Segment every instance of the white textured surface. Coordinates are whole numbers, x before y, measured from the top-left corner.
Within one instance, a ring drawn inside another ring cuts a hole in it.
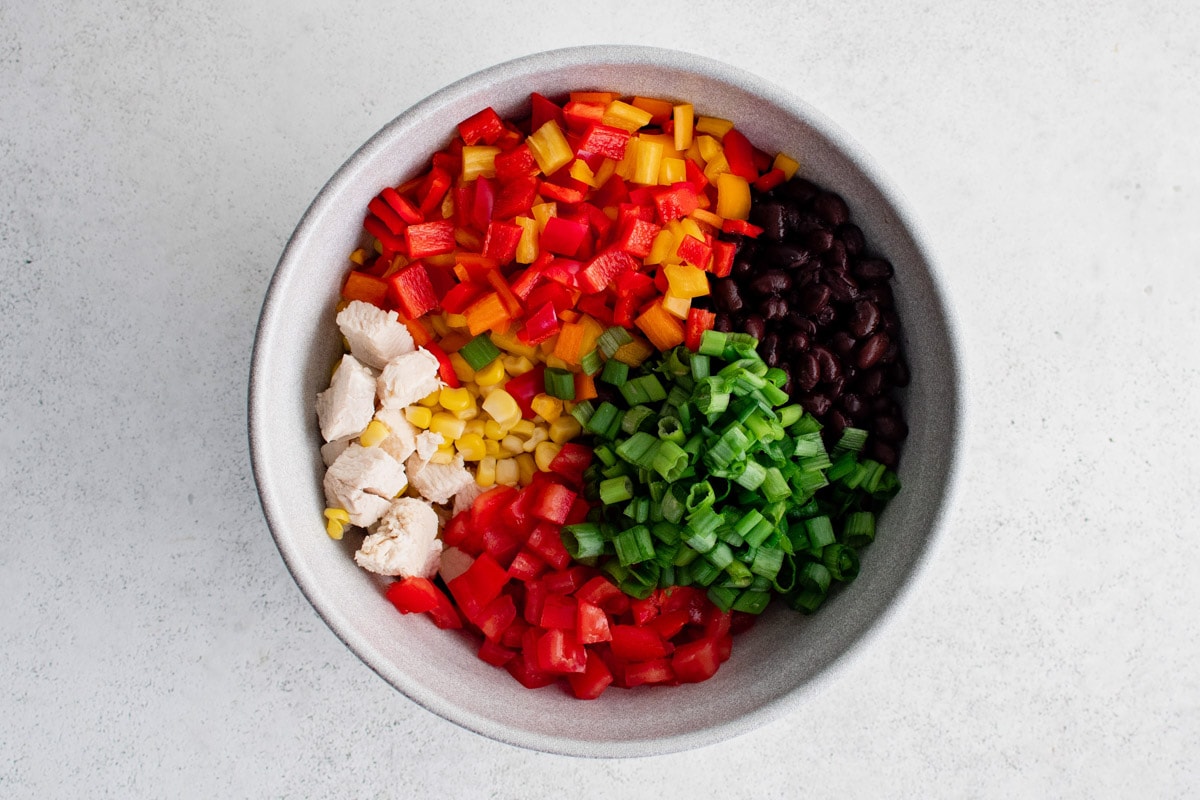
[[[631,797],[702,796],[734,776],[758,796],[1181,796],[1200,792],[1200,597],[1195,590],[1200,342],[1200,12],[1188,3],[1099,5],[1072,0],[1047,7],[1025,3],[990,12],[897,4],[663,3],[619,13],[614,6],[458,4],[462,12],[389,3],[180,3],[167,12],[139,3],[0,4],[0,342],[0,492],[10,531],[0,557],[0,796],[344,796],[549,797],[586,787]],[[290,579],[265,528],[250,475],[245,436],[245,382],[258,307],[282,245],[312,196],[357,145],[412,102],[478,68],[538,49],[598,41],[689,48],[787,84],[866,145],[923,215],[958,304],[975,406],[959,502],[919,592],[870,649],[806,708],[751,735],[702,751],[637,761],[583,761],[516,750],[467,733],[414,706],[363,666],[318,619]]]

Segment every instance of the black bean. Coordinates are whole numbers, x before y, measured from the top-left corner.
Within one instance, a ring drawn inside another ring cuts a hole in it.
[[[857,391],[866,397],[872,397],[879,394],[882,391],[884,383],[884,376],[881,370],[877,369],[868,369],[860,372],[856,384]]]
[[[778,186],[776,192],[780,197],[791,201],[801,207],[808,207],[821,191],[819,187],[807,180],[800,178],[794,178]]]
[[[802,311],[811,314],[815,313],[826,307],[829,302],[831,294],[829,287],[822,284],[815,284],[806,288],[803,292],[800,305]]]
[[[751,283],[751,288],[762,295],[775,294],[781,294],[789,290],[792,284],[791,276],[781,270],[775,269],[760,273]]]
[[[869,369],[879,362],[891,342],[886,332],[878,332],[864,342],[859,350],[856,362],[857,366],[862,369]]]
[[[857,300],[848,321],[848,327],[855,337],[862,338],[872,335],[878,329],[880,322],[880,312],[877,306],[869,300]]]
[[[878,281],[885,281],[891,278],[894,272],[892,265],[887,260],[880,258],[862,258],[855,263],[853,267],[854,274],[863,280]]]
[[[823,345],[817,345],[812,347],[811,351],[816,357],[820,366],[821,380],[828,383],[837,380],[842,374],[842,366],[840,361],[834,353],[827,347]]]
[[[849,267],[847,252],[843,243],[835,239],[829,248],[821,257],[822,265],[827,268],[842,271],[846,271]]]
[[[813,210],[826,222],[832,227],[836,227],[848,221],[849,217],[849,210],[843,199],[835,193],[826,191],[818,195],[813,202]]]
[[[715,315],[714,325],[714,329],[721,332],[729,332],[733,330],[732,320],[728,314],[724,313],[719,313]]]
[[[775,333],[767,333],[761,341],[758,348],[758,352],[769,367],[775,367],[779,366],[780,358],[779,336]]]
[[[789,310],[789,306],[786,299],[776,296],[770,296],[763,302],[762,307],[763,316],[768,320],[781,320],[785,318]]]
[[[889,309],[894,307],[894,298],[890,287],[886,284],[876,284],[868,287],[862,290],[860,294],[866,299],[868,299],[875,303],[881,309]]]
[[[804,352],[794,358],[792,371],[793,379],[801,390],[807,392],[815,388],[820,379],[820,366],[816,356],[809,352]]]
[[[883,439],[890,442],[901,442],[908,436],[908,427],[904,420],[897,415],[885,415],[877,417],[874,421],[873,429],[876,434]]]
[[[859,291],[858,285],[847,273],[839,271],[827,271],[822,274],[823,281],[829,286],[833,299],[841,303],[849,303],[858,297]]]
[[[911,376],[906,362],[902,358],[898,358],[887,368],[887,377],[895,387],[904,387],[909,384]]]
[[[885,415],[898,415],[902,413],[900,407],[890,396],[882,394],[873,398],[871,402],[871,408],[873,413],[878,416]]]
[[[838,331],[831,336],[829,340],[829,345],[832,350],[841,357],[846,357],[852,352],[856,344],[855,338],[845,331]]]
[[[790,367],[787,363],[782,363],[777,366],[784,374],[785,378],[781,388],[784,392],[790,395],[794,390],[793,380]]]
[[[884,330],[890,333],[894,333],[898,331],[899,327],[899,318],[894,309],[889,309],[881,313],[881,318],[880,327]]]
[[[824,253],[832,246],[834,239],[832,232],[826,228],[817,228],[807,232],[802,240],[812,252],[819,253]]]
[[[865,238],[860,228],[853,223],[848,222],[838,227],[835,231],[835,236],[842,242],[846,252],[851,257],[859,255],[865,247]]]
[[[738,283],[732,279],[727,278],[716,281],[714,288],[714,304],[718,309],[728,312],[736,312],[741,310],[744,304]]]
[[[750,314],[744,321],[741,328],[756,339],[761,341],[765,334],[765,323],[763,318],[757,314]]]
[[[823,394],[817,393],[802,397],[800,401],[803,408],[810,413],[818,417],[823,417],[829,410],[832,405],[830,398]]]
[[[841,410],[835,408],[829,412],[826,420],[829,431],[835,436],[839,436],[845,428],[853,426],[853,421]]]
[[[770,246],[766,249],[763,257],[767,262],[784,269],[796,269],[812,261],[812,254],[806,249],[795,244],[784,243]]]
[[[751,221],[763,228],[763,236],[770,240],[777,242],[784,240],[786,232],[786,212],[783,205],[776,203],[764,203],[764,204],[752,207]]]
[[[877,461],[888,467],[895,467],[898,461],[898,454],[896,448],[889,444],[877,438],[875,438],[868,442],[867,449],[867,455]]]
[[[836,311],[832,305],[826,305],[815,313],[814,320],[818,326],[823,328],[831,325],[836,320]]]
[[[866,416],[868,412],[867,406],[860,395],[852,392],[847,392],[842,395],[839,400],[839,406],[856,422]]]
[[[884,351],[879,360],[879,364],[888,365],[893,364],[899,354],[899,343],[893,338]]]
[[[788,337],[787,342],[787,349],[790,354],[797,354],[808,350],[811,344],[810,338],[808,334],[799,330],[793,330]]]
[[[751,260],[739,257],[734,262],[732,269],[732,274],[739,279],[747,279],[753,276],[756,271],[754,264]]]

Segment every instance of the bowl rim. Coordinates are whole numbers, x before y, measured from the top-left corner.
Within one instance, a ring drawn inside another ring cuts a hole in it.
[[[947,517],[961,490],[961,471],[969,411],[959,324],[946,282],[925,229],[905,196],[859,143],[815,107],[764,77],[715,59],[682,50],[636,45],[586,45],[537,52],[482,68],[426,96],[387,123],[355,150],[314,197],[288,240],[268,284],[255,333],[247,397],[249,451],[252,471],[267,525],[290,574],[307,601],[338,638],[370,669],[415,704],[477,734],[514,746],[561,755],[600,758],[642,757],[677,752],[709,745],[746,733],[792,712],[805,698],[817,695],[854,662],[909,603],[941,544]],[[951,372],[947,383],[953,394],[949,404],[950,450],[944,454],[945,480],[922,547],[890,599],[853,640],[806,681],[745,714],[705,728],[647,739],[598,742],[516,729],[478,715],[421,686],[403,685],[374,663],[375,652],[329,610],[285,532],[284,511],[265,479],[269,468],[261,443],[267,439],[269,411],[262,395],[264,373],[274,321],[284,310],[279,302],[283,284],[290,279],[296,257],[317,221],[328,211],[329,199],[388,141],[394,128],[413,125],[459,96],[487,88],[497,75],[513,71],[541,74],[562,67],[563,63],[626,66],[647,63],[688,72],[752,92],[800,117],[860,171],[896,213],[897,220],[923,258],[934,293],[931,299],[942,318]]]

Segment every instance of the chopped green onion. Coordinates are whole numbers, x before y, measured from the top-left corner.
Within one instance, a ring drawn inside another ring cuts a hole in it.
[[[612,424],[619,419],[619,409],[612,403],[604,401],[597,407],[583,427],[587,431],[591,433],[602,434],[606,433]]]
[[[490,364],[501,354],[500,350],[491,340],[487,333],[481,333],[473,338],[460,348],[458,353],[474,371],[478,371]]]
[[[875,518],[873,513],[869,511],[860,511],[849,514],[846,520],[844,530],[844,539],[847,544],[854,547],[860,547],[873,541],[875,536]]]
[[[561,535],[563,544],[572,558],[579,559],[596,557],[604,554],[605,540],[598,525],[591,523],[581,523],[562,527]]]
[[[595,375],[604,365],[598,349],[594,349],[583,355],[580,362],[582,371],[589,376]]]
[[[612,359],[614,355],[621,346],[633,342],[633,338],[627,329],[621,326],[613,326],[604,331],[597,339],[597,347],[604,355],[608,359]]]
[[[580,401],[574,405],[570,413],[582,426],[586,426],[594,412],[594,407],[591,401]]]
[[[828,516],[823,515],[805,520],[804,524],[808,534],[809,548],[813,553],[820,553],[825,546],[834,542],[835,538],[831,522]]]
[[[708,599],[723,612],[729,611],[738,599],[739,593],[738,589],[717,586],[709,587],[707,594]]]
[[[613,539],[613,543],[617,557],[622,565],[627,566],[640,563],[653,558],[655,552],[649,528],[639,524],[620,533]]]
[[[840,581],[851,581],[856,577],[859,571],[860,562],[857,552],[851,547],[842,544],[834,543],[825,547],[821,554],[821,560],[823,564],[830,572],[833,578]]]
[[[773,580],[779,572],[783,564],[784,554],[782,550],[763,547],[758,549],[750,565],[750,570],[755,574]]]
[[[676,444],[682,444],[686,439],[686,435],[683,430],[679,419],[671,416],[664,416],[659,418],[657,425],[658,433],[659,438],[665,441],[670,441]]]
[[[730,608],[735,611],[757,615],[762,613],[770,602],[771,594],[767,591],[757,591],[748,589],[742,592]]]
[[[643,423],[647,423],[655,416],[655,412],[649,407],[644,405],[635,405],[627,411],[622,421],[622,431],[627,434],[632,434],[643,428]]]
[[[767,469],[761,488],[764,496],[769,502],[779,501],[791,495],[792,491],[788,483],[783,477],[779,468],[773,466]]]
[[[698,352],[703,355],[710,356],[723,357],[725,350],[728,333],[711,330],[706,330],[702,333]]]
[[[834,449],[835,453],[848,452],[861,452],[864,446],[869,433],[865,430],[853,427],[847,427],[843,429],[842,434],[837,444]]]
[[[614,359],[610,359],[605,363],[602,371],[599,377],[600,381],[619,387],[625,384],[628,378],[629,370],[628,365]]]
[[[605,505],[611,505],[631,499],[633,495],[633,482],[627,475],[605,479],[599,483],[599,494],[601,502]]]
[[[616,447],[616,454],[626,461],[639,467],[646,469],[651,469],[660,442],[649,434],[639,431]]]
[[[676,480],[688,463],[688,454],[674,442],[669,439],[660,439],[651,467],[666,480]]]

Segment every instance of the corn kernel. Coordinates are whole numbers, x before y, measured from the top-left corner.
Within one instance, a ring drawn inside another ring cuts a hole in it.
[[[495,457],[499,457],[502,451],[499,441],[492,439],[486,439],[484,440],[486,456]]]
[[[467,421],[473,420],[478,416],[479,412],[478,407],[473,404],[465,410],[453,412],[453,415],[460,420]]]
[[[486,447],[483,438],[476,434],[467,433],[455,440],[454,447],[465,461],[478,461],[486,456]]]
[[[539,442],[534,451],[534,461],[538,469],[544,472],[550,471],[550,464],[562,449],[561,445],[550,441]]]
[[[433,415],[429,429],[430,431],[441,434],[445,440],[450,441],[458,438],[463,435],[465,428],[466,422],[457,418],[452,414],[444,412],[438,412]]]
[[[517,462],[511,458],[505,458],[497,461],[495,468],[495,482],[499,484],[510,486],[516,486],[519,482],[520,472]]]
[[[503,439],[506,434],[505,429],[501,427],[499,423],[494,420],[486,420],[484,423],[484,436],[488,439],[496,441]]]
[[[504,437],[500,444],[501,449],[508,453],[515,455],[523,452],[523,442],[519,437],[510,434]]]
[[[405,417],[414,426],[421,429],[428,429],[432,419],[432,412],[429,408],[420,406],[410,406],[405,409]]]
[[[326,523],[326,530],[329,537],[335,540],[342,540],[344,533],[344,525],[340,522],[329,518]]]
[[[336,521],[346,524],[348,524],[350,520],[349,514],[345,509],[339,508],[326,508],[324,511],[324,515],[327,520]]]
[[[489,455],[481,459],[476,472],[476,481],[479,486],[486,488],[493,486],[496,482],[497,465],[497,461],[495,457]]]
[[[439,406],[440,394],[440,390],[434,390],[430,394],[419,400],[419,404],[428,408],[433,408]]]
[[[455,374],[459,381],[465,383],[474,381],[475,371],[458,352],[449,354],[449,359]]]
[[[485,436],[486,428],[486,423],[483,419],[475,418],[466,422],[464,430],[464,435],[478,435],[481,439]]]
[[[548,422],[552,422],[560,416],[563,412],[563,403],[561,399],[553,397],[544,393],[540,393],[535,396],[531,402],[531,406],[534,412]]]
[[[564,414],[557,419],[551,422],[549,428],[549,438],[553,443],[561,444],[571,440],[580,435],[582,431],[582,427],[576,418],[568,414]]]
[[[527,357],[518,355],[503,356],[502,361],[506,372],[511,376],[516,377],[531,371],[534,367],[533,362]]]
[[[537,471],[535,460],[533,456],[527,453],[523,453],[514,459],[518,469],[518,475],[519,481],[522,486],[528,486],[532,481],[533,476]]]
[[[488,365],[476,372],[474,380],[480,386],[488,386],[500,384],[505,380],[506,376],[504,365],[501,359],[495,359]]]
[[[482,404],[483,410],[489,414],[501,427],[512,428],[521,418],[521,410],[515,399],[506,391],[502,389],[497,389],[489,394]]]
[[[510,426],[510,431],[518,436],[527,437],[533,434],[536,427],[532,420],[520,419]]]
[[[465,410],[475,404],[474,401],[468,389],[464,388],[456,388],[444,387],[440,390],[439,397],[439,403],[446,410],[452,412]]]
[[[450,442],[446,442],[439,446],[437,450],[430,458],[430,463],[437,464],[449,464],[453,462],[456,453],[454,444]]]
[[[548,440],[548,429],[545,427],[537,427],[524,444],[523,449],[525,453],[532,453],[535,449],[537,445]]]
[[[390,433],[390,429],[384,423],[377,419],[373,419],[359,436],[359,444],[364,447],[369,447],[376,446],[386,439]]]

